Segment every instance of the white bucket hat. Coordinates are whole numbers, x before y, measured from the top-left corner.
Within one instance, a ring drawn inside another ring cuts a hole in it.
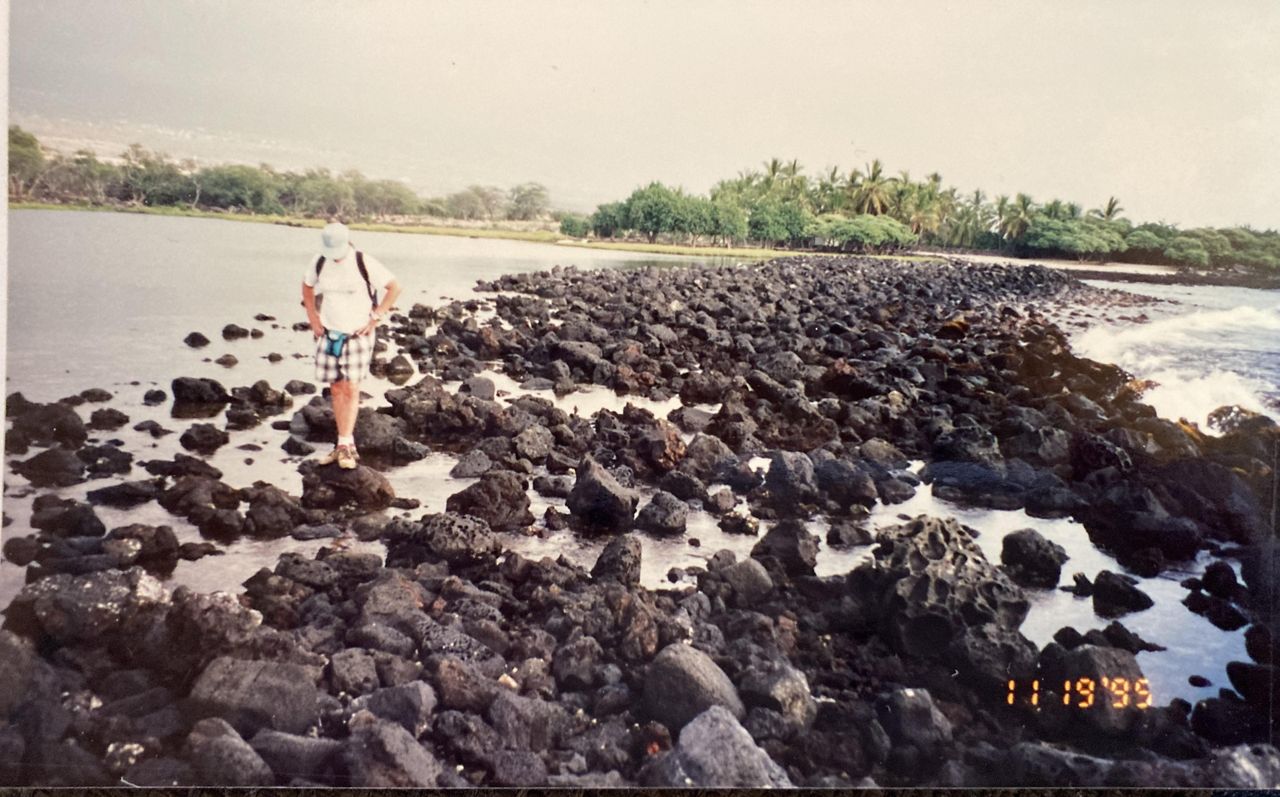
[[[328,260],[339,260],[347,255],[350,245],[348,228],[343,224],[334,222],[325,226],[322,231],[322,253]]]

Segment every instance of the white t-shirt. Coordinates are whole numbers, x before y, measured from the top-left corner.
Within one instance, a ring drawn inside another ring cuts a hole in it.
[[[354,247],[340,262],[326,258],[317,286],[316,268],[318,257],[313,257],[309,263],[304,278],[304,284],[315,288],[316,294],[324,297],[319,311],[321,323],[326,329],[351,334],[367,324],[372,307],[365,282],[359,272]],[[369,284],[374,288],[376,299],[381,300],[385,295],[385,288],[395,277],[381,262],[364,252],[363,259],[369,278]]]

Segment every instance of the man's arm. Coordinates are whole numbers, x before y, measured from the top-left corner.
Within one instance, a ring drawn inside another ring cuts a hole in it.
[[[372,334],[377,325],[394,306],[402,291],[398,281],[393,278],[384,287],[383,293],[384,297],[372,311],[369,323],[357,331],[356,335],[363,335]]]
[[[314,287],[308,285],[304,282],[302,286],[302,293],[303,303],[310,326],[314,336],[318,338],[324,333],[323,328],[315,303],[315,292]]]

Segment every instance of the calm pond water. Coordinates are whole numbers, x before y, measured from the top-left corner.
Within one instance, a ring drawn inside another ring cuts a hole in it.
[[[180,432],[189,423],[170,418],[168,406],[144,407],[142,393],[179,375],[212,377],[229,387],[266,379],[277,387],[291,379],[311,380],[310,334],[289,329],[304,316],[298,303],[301,274],[316,252],[317,230],[210,220],[76,212],[20,211],[10,213],[9,293],[6,393],[18,391],[42,403],[98,386],[115,394],[109,405],[130,415],[130,424],[102,439],[119,439],[138,459],[167,458],[181,450],[175,434],[155,440],[129,427],[148,418]],[[504,274],[572,264],[584,268],[626,268],[706,262],[707,258],[661,257],[497,240],[359,232],[355,242],[388,265],[406,288],[401,307],[417,302],[436,305],[446,298],[472,298],[474,283]],[[1203,561],[1184,572],[1142,582],[1158,606],[1124,618],[1127,626],[1170,650],[1138,656],[1160,703],[1178,695],[1193,701],[1226,686],[1225,662],[1245,657],[1241,633],[1222,633],[1178,604],[1185,593],[1177,581],[1202,569]],[[1021,512],[972,511],[939,502],[923,487],[908,504],[876,507],[871,522],[877,528],[897,523],[901,514],[953,515],[978,531],[987,557],[998,562],[1001,540],[1008,531],[1032,526],[1064,546],[1072,557],[1064,572],[1119,569],[1113,560],[1093,547],[1078,523],[1032,519]],[[299,495],[298,461],[279,450],[287,435],[265,423],[254,429],[231,432],[231,442],[208,459],[238,488],[262,479]],[[644,583],[659,587],[672,567],[700,564],[722,547],[746,557],[757,539],[724,535],[707,512],[691,512],[687,538],[668,540],[644,537]],[[180,564],[170,580],[204,590],[236,591],[244,580],[288,549],[309,553],[327,542],[235,542],[221,556]],[[422,501],[412,516],[443,510],[447,498],[472,482],[447,476],[454,459],[435,453],[424,460],[386,472],[398,494]],[[1033,608],[1023,631],[1042,646],[1066,623],[1082,631],[1107,624],[1092,613],[1090,602],[1059,591],[1032,590]],[[527,555],[564,555],[589,566],[604,543],[563,531],[543,537],[506,536],[506,545]],[[680,403],[616,397],[611,391],[595,388],[554,400],[563,409],[589,415],[603,407],[619,409],[629,400],[663,416]],[[195,528],[152,503],[132,510],[98,509],[108,528],[135,522],[171,525],[183,541],[200,539]],[[28,534],[32,489],[5,462],[3,511],[13,521],[4,534]],[[819,574],[841,574],[871,555],[869,546],[839,552],[822,545]],[[23,570],[0,561],[0,608],[21,588]],[[262,338],[223,342],[219,330],[229,322],[263,330]],[[77,499],[110,481],[97,480],[52,492]],[[205,349],[189,349],[181,339],[198,330],[214,341]],[[363,385],[377,406],[391,383],[375,379]],[[562,500],[547,500],[530,491],[535,516]],[[1208,676],[1214,686],[1200,689],[1187,685],[1188,674]],[[240,361],[229,370],[211,361],[228,352]],[[491,375],[508,395],[519,390],[508,378]],[[276,317],[276,322],[255,322],[258,312]],[[380,543],[349,544],[381,552]],[[285,358],[274,364],[265,358],[274,351]],[[81,405],[84,416],[100,405]]]

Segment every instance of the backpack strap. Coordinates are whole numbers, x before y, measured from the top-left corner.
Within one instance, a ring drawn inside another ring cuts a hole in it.
[[[321,272],[326,262],[326,258],[324,255],[320,255],[317,260],[315,266],[317,280],[317,284],[318,283]]]
[[[376,292],[372,285],[364,260],[362,251],[356,250],[356,258],[357,268],[366,285],[366,287],[371,303],[371,308],[377,308]]]

